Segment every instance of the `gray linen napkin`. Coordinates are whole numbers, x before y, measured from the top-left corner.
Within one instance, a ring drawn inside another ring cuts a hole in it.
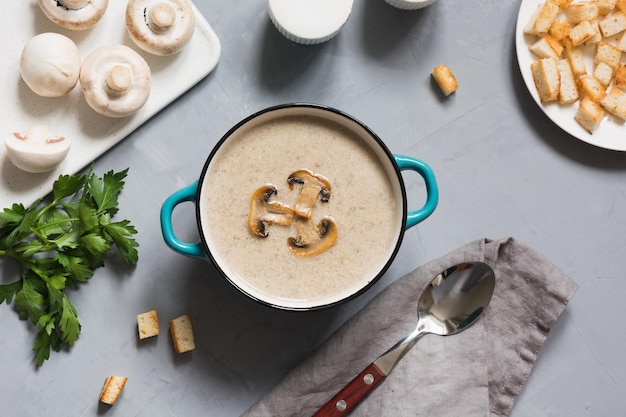
[[[499,240],[480,239],[422,266],[393,283],[376,297],[361,311],[349,320],[318,349],[292,371],[271,391],[245,413],[245,417],[268,416],[311,416],[358,373],[401,338],[414,329],[416,322],[417,298],[427,283],[439,272],[456,263],[467,261],[484,261],[496,271],[496,286],[491,303],[480,320],[465,332],[449,337],[427,335],[408,353],[391,373],[353,412],[351,416],[505,416],[509,414],[530,372],[549,331],[575,292],[578,286],[545,258],[529,247],[511,238]]]

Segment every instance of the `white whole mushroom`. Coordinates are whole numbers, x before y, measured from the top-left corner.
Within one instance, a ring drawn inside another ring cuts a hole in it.
[[[60,97],[70,92],[75,86],[78,80],[81,64],[79,52],[75,43],[66,36],[56,33],[42,33],[31,38],[25,45],[22,51],[20,61],[20,75],[29,88],[38,95],[45,97]]]
[[[89,106],[98,113],[110,117],[126,117],[136,112],[145,104],[149,96],[151,88],[151,70],[144,58],[131,48],[124,45],[110,45],[97,48],[84,59],[80,72],[80,82],[82,92]]]
[[[192,37],[195,29],[195,14],[190,0],[129,0],[126,9],[126,26],[130,37],[141,49],[154,55],[165,56],[175,54],[184,48]]]
[[[51,135],[48,125],[35,125],[28,128],[27,133],[22,133],[16,132],[5,137],[5,143],[9,160],[18,168],[24,171],[32,173],[41,173],[50,171],[57,167],[65,158],[69,151],[72,142],[67,138],[63,136],[55,136]]]
[[[100,21],[106,10],[108,5],[108,0],[38,0],[39,5],[44,14],[53,22],[69,30],[84,30],[92,27],[99,21]]]

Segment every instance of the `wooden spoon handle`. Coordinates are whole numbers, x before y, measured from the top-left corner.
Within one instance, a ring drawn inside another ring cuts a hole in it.
[[[348,415],[386,376],[375,363],[371,363],[358,375],[351,381],[339,392],[316,412],[313,417],[336,417]]]

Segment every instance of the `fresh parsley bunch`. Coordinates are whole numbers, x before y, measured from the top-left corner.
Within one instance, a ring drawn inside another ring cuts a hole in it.
[[[137,232],[127,219],[116,222],[111,220],[118,211],[118,196],[123,188],[128,169],[116,173],[110,170],[101,179],[90,171],[87,175],[62,175],[54,183],[50,201],[39,199],[26,209],[22,204],[14,204],[0,212],[0,258],[13,259],[19,265],[20,279],[12,283],[0,285],[0,304],[5,301],[8,306],[14,299],[14,307],[21,319],[27,319],[37,326],[38,331],[34,346],[37,366],[41,366],[50,354],[50,349],[58,352],[63,345],[72,347],[82,330],[76,310],[67,297],[66,288],[71,288],[90,279],[96,269],[104,265],[105,255],[115,245],[123,259],[132,265],[138,261],[137,242],[133,237]]]

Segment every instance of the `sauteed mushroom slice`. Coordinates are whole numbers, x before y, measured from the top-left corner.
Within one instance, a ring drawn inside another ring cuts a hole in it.
[[[294,214],[293,210],[289,207],[277,201],[270,201],[270,198],[277,193],[276,187],[272,185],[266,185],[256,190],[253,194],[250,201],[250,209],[248,219],[248,228],[255,236],[262,237],[267,237],[269,233],[269,225],[273,224],[277,224],[285,226],[289,226],[293,220]]]
[[[288,245],[293,254],[302,257],[308,257],[320,254],[332,247],[336,240],[338,235],[337,227],[334,221],[329,217],[323,218],[318,225],[310,218],[297,217],[294,221],[298,237],[288,239]]]
[[[108,5],[108,0],[38,0],[39,5],[45,15],[53,22],[69,30],[84,30],[92,27],[103,17]]]
[[[156,55],[165,56],[177,53],[189,42],[193,35],[195,28],[195,15],[191,2],[187,0],[129,0],[126,9],[126,26],[131,39],[143,50]]]
[[[139,54],[132,49],[124,45],[111,45],[101,47],[93,51],[84,59],[80,73],[81,88],[87,103],[97,112],[108,117],[126,117],[140,109],[146,102],[149,96],[151,87],[151,73],[149,65]]]
[[[326,202],[330,199],[331,186],[328,180],[322,175],[312,173],[311,171],[303,169],[296,171],[289,175],[287,181],[291,190],[295,184],[301,184],[302,188],[298,199],[295,205],[294,210],[297,215],[306,218],[310,218],[313,209],[319,196],[322,202]]]

